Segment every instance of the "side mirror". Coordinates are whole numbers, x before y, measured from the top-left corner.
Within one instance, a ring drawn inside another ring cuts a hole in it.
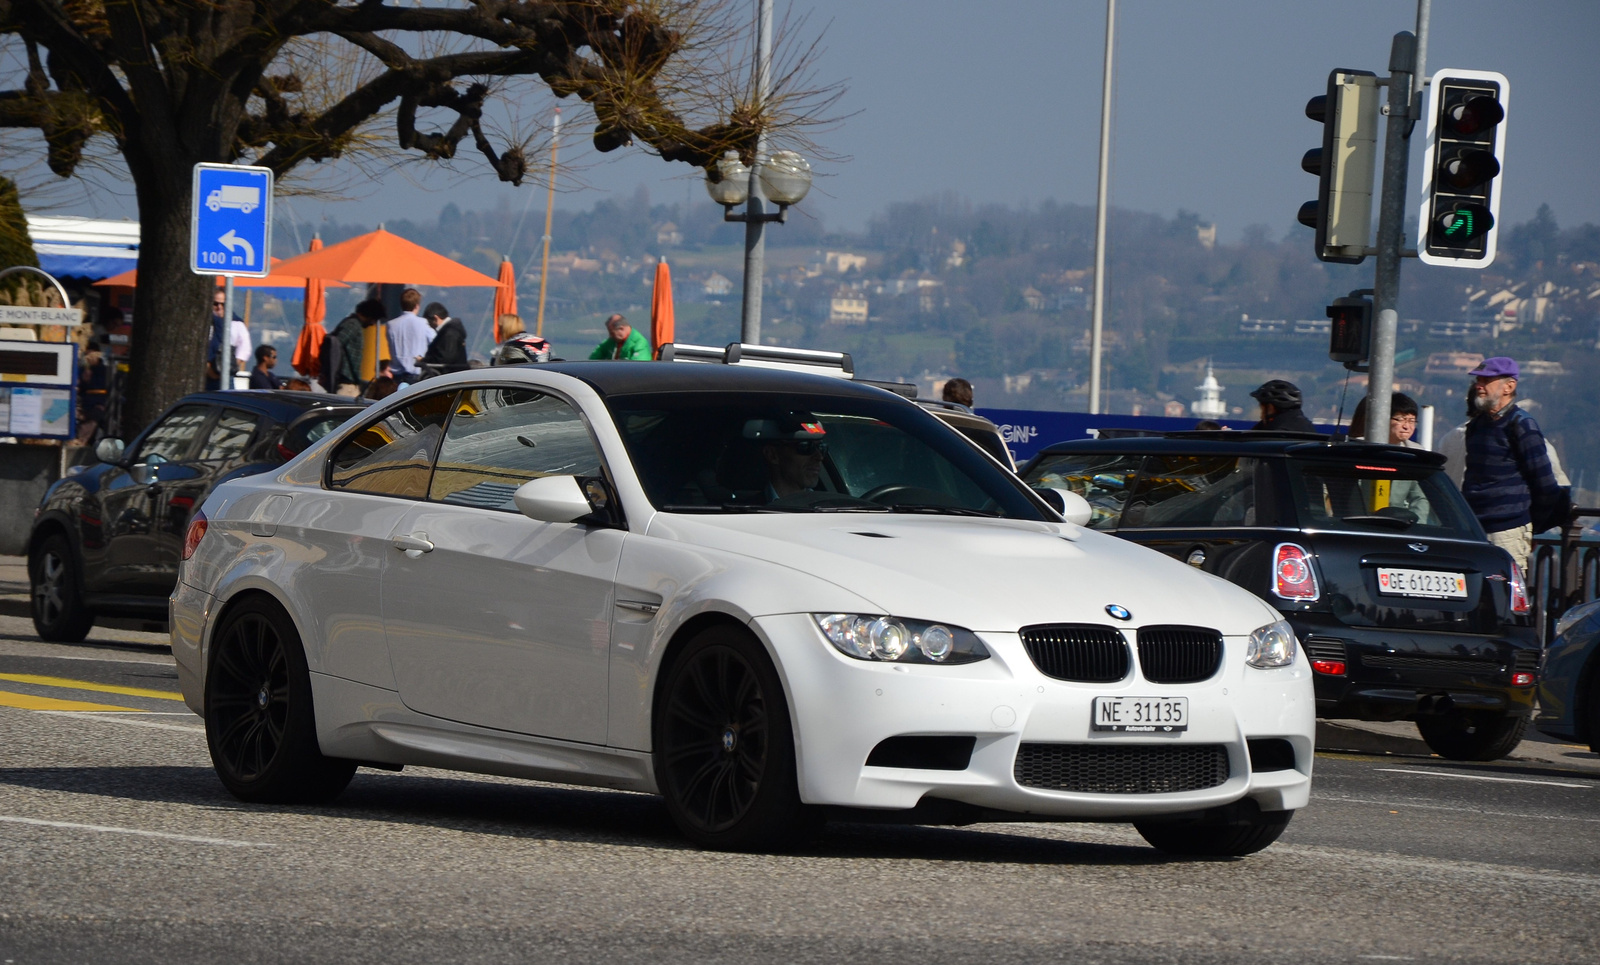
[[[95,454],[98,460],[103,463],[114,464],[119,462],[125,450],[125,445],[122,440],[113,438],[105,438],[98,443],[95,449]]]
[[[1050,488],[1037,488],[1033,491],[1059,513],[1069,522],[1082,526],[1087,526],[1093,517],[1093,510],[1090,504],[1080,495],[1070,490]]]
[[[519,487],[512,498],[520,512],[531,519],[543,522],[572,522],[593,514],[595,510],[575,476],[569,475],[553,475],[533,479]]]

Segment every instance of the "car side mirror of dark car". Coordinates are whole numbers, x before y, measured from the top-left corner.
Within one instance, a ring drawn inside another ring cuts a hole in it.
[[[1070,490],[1051,488],[1033,488],[1035,493],[1069,522],[1082,526],[1087,526],[1093,517],[1092,507],[1082,496]]]
[[[102,463],[115,464],[120,461],[125,451],[125,445],[122,440],[113,438],[104,438],[97,444],[94,451],[97,459]]]

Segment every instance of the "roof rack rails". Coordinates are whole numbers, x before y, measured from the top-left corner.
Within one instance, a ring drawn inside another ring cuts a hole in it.
[[[818,374],[850,379],[854,377],[853,359],[848,353],[734,343],[721,348],[683,343],[664,343],[657,354],[660,361],[675,361],[748,365],[755,367],[786,369],[800,368]]]

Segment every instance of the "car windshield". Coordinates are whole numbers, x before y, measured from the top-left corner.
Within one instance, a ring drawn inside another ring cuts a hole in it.
[[[1484,539],[1482,531],[1460,494],[1441,468],[1410,467],[1387,463],[1376,457],[1371,463],[1321,462],[1289,460],[1291,488],[1301,527],[1316,529],[1347,529],[1469,539]]]
[[[1110,530],[1116,527],[1142,459],[1137,455],[1093,453],[1047,453],[1039,458],[1027,471],[1026,480],[1032,487],[1070,490],[1085,498],[1093,509],[1090,528]]]
[[[914,406],[893,400],[763,393],[659,393],[612,397],[607,401],[644,487],[658,509],[673,512],[891,512],[989,516],[1040,520],[1049,518],[1021,484],[928,413]]]

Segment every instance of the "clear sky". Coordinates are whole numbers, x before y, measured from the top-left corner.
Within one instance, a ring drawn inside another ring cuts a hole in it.
[[[838,110],[851,116],[817,138],[843,161],[818,163],[818,187],[803,205],[831,227],[855,229],[885,203],[953,192],[976,201],[1094,203],[1105,0],[794,0],[793,14],[809,14],[810,33],[824,32],[817,76],[848,86]],[[1117,36],[1112,204],[1169,215],[1183,207],[1217,223],[1223,238],[1237,238],[1248,224],[1265,224],[1278,236],[1294,227],[1298,205],[1315,196],[1315,179],[1299,170],[1300,155],[1320,142],[1319,128],[1302,114],[1306,99],[1323,91],[1329,69],[1346,66],[1386,74],[1391,36],[1414,25],[1414,0],[1120,0]],[[1564,226],[1600,221],[1600,128],[1592,102],[1600,88],[1600,0],[1434,0],[1428,71],[1447,66],[1502,71],[1511,81],[1501,221],[1522,221],[1548,201]],[[543,192],[414,168],[352,187],[348,202],[291,201],[296,218],[367,222],[399,217],[430,218],[449,201],[464,209],[543,203]],[[609,193],[631,193],[642,183],[656,200],[711,204],[692,171],[626,150],[606,158],[586,157],[580,183],[563,185],[562,207],[585,207]],[[482,171],[482,161],[464,145],[457,171]],[[1411,193],[1420,187],[1419,163],[1411,168]],[[781,17],[791,0],[775,0]]]

